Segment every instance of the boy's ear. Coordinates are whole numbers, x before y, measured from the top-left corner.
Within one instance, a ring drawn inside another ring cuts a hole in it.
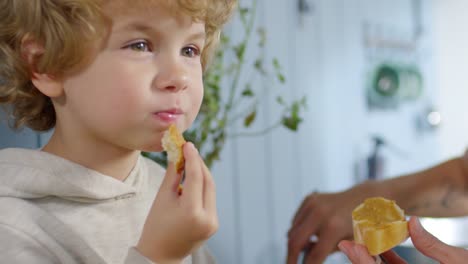
[[[45,95],[51,98],[57,97],[61,96],[63,91],[62,87],[62,83],[49,74],[45,73],[38,73],[36,65],[38,59],[44,52],[44,47],[34,39],[28,36],[22,39],[21,48],[21,52],[23,57],[29,65],[32,75],[31,80],[35,87],[39,90]]]

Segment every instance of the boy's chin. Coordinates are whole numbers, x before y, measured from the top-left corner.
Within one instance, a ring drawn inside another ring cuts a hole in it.
[[[161,145],[160,143],[159,145],[155,146],[147,146],[142,148],[141,151],[144,152],[162,152],[163,150],[162,146]]]

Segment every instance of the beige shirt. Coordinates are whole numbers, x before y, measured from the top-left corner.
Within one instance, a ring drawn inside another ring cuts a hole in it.
[[[122,182],[59,157],[38,150],[16,149],[0,150],[0,254],[2,263],[64,263],[68,264],[83,263],[124,263],[145,264],[152,263],[133,248],[139,239],[144,222],[164,176],[164,169],[151,160],[141,157],[126,180]],[[184,262],[197,264],[214,263],[212,256],[203,248],[187,258]]]

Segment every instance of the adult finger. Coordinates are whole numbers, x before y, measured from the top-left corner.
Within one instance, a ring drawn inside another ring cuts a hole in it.
[[[381,254],[381,256],[384,260],[385,258],[385,263],[398,264],[404,264],[408,263],[392,250],[390,250]]]
[[[442,262],[448,263],[447,256],[451,256],[456,249],[453,247],[445,244],[438,239],[423,228],[419,220],[415,217],[411,217],[409,224],[409,230],[410,236],[414,245],[420,252],[429,257]]]
[[[311,236],[316,233],[317,229],[319,226],[318,222],[314,220],[314,216],[313,211],[310,211],[303,222],[295,227],[289,232],[288,237],[288,247],[287,264],[296,264],[298,259],[301,252],[308,244]]]
[[[363,246],[350,241],[342,240],[344,241],[339,242],[338,247],[348,258],[353,264],[375,264],[375,261],[373,257],[369,255],[367,249]]]
[[[309,250],[307,254],[305,263],[310,264],[323,263],[327,256],[333,252],[337,246],[338,242],[342,238],[337,235],[338,233],[336,229],[333,225],[329,225],[321,233],[319,237],[318,242],[315,243],[314,247]]]
[[[305,217],[308,211],[310,206],[309,205],[312,201],[314,199],[313,197],[315,196],[315,192],[306,197],[302,202],[294,217],[292,222],[292,226],[293,226],[297,225],[298,221],[299,221]]]
[[[190,204],[195,205],[199,204],[201,208],[203,205],[203,192],[204,178],[203,173],[200,162],[200,158],[198,152],[192,142],[185,143],[183,148],[185,160],[185,176],[183,192],[182,196],[186,196],[184,200]]]

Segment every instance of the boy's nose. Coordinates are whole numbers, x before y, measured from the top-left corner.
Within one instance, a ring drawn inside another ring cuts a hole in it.
[[[188,84],[188,76],[187,71],[182,64],[175,62],[170,63],[166,63],[162,66],[154,81],[154,86],[158,89],[162,89],[167,90],[172,92],[176,92],[180,90],[186,89]]]

